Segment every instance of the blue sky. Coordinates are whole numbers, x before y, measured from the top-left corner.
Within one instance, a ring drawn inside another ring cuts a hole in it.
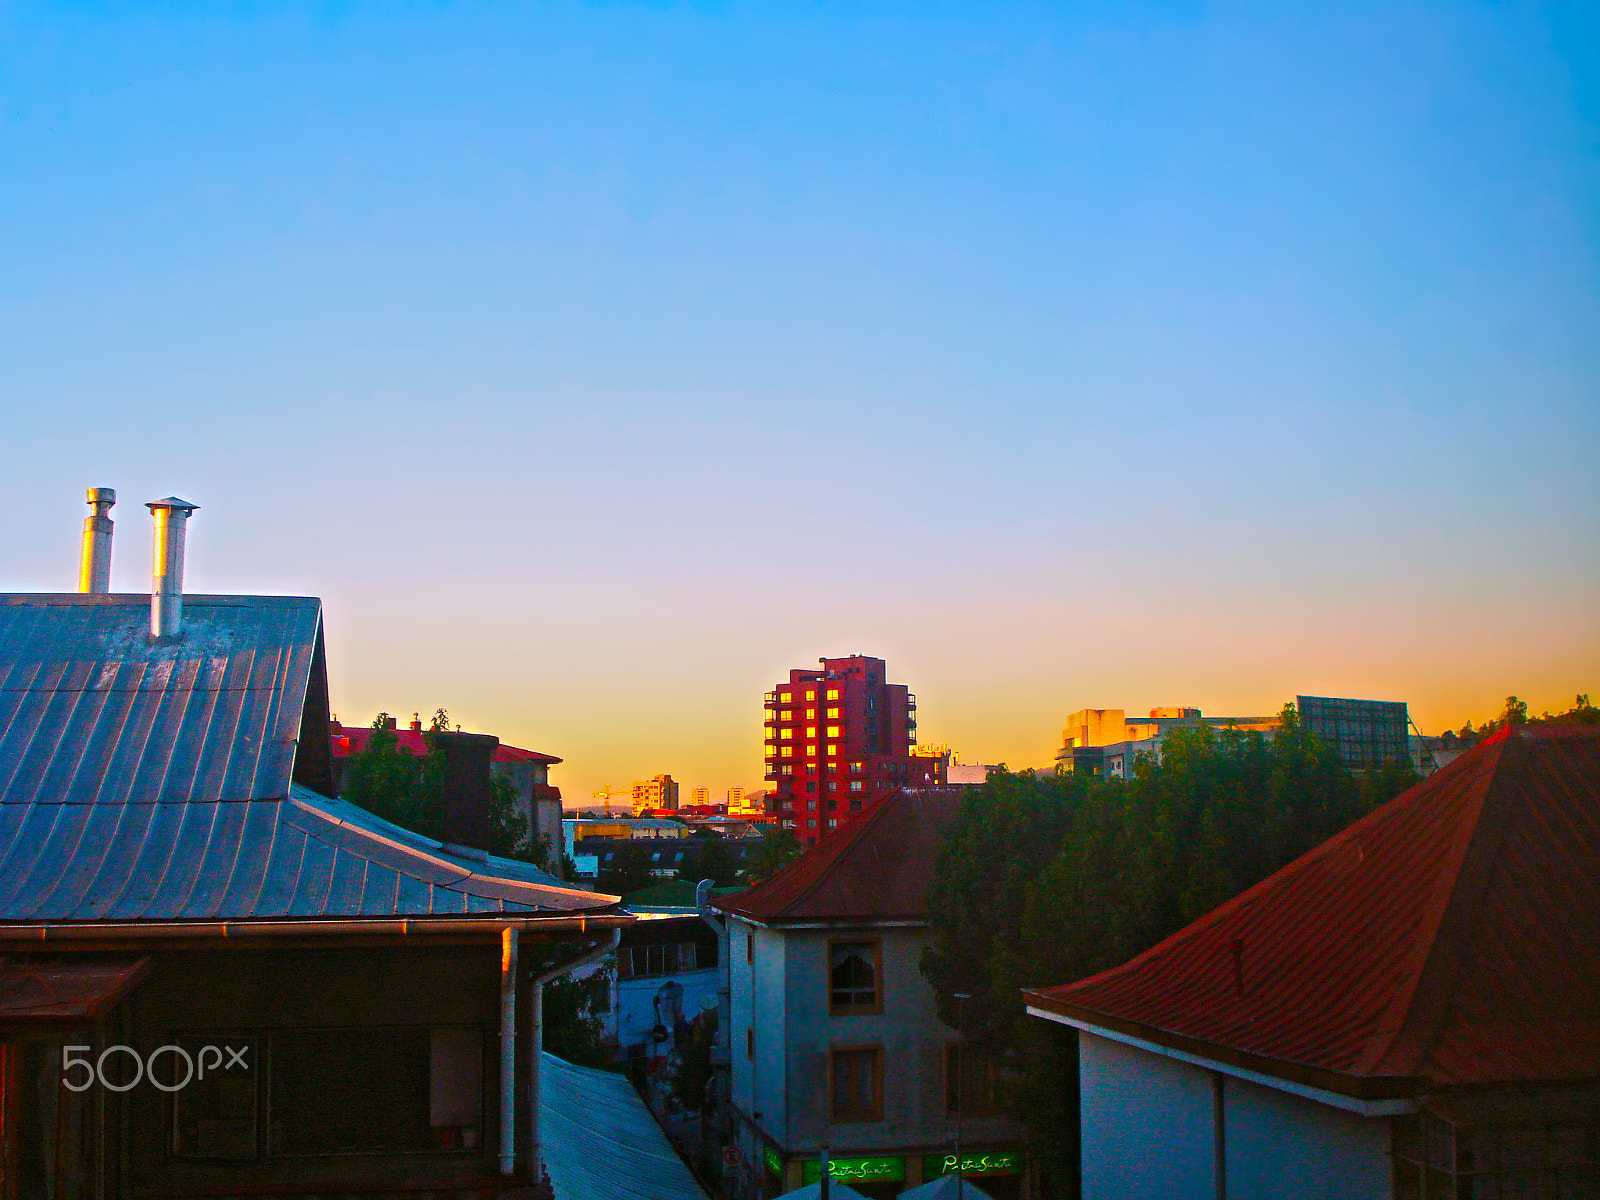
[[[662,770],[712,787],[759,783],[759,692],[821,654],[879,653],[921,698],[924,732],[981,761],[1046,762],[1066,712],[1088,706],[1270,710],[1297,691],[1407,699],[1426,728],[1483,716],[1510,690],[1550,707],[1599,679],[1600,11],[1593,4],[14,4],[0,10],[0,485],[10,512],[0,587],[70,587],[82,487],[119,488],[118,589],[146,586],[144,499],[175,492],[195,500],[193,588],[314,593],[327,599],[336,709],[348,720],[445,704],[469,724],[565,757],[568,795]]]

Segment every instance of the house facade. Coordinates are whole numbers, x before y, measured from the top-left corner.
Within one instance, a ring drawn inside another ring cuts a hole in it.
[[[1021,1194],[1020,1133],[997,1112],[990,1066],[963,1055],[958,1034],[939,1019],[934,993],[919,971],[920,956],[928,938],[926,895],[941,832],[961,801],[947,792],[904,792],[890,798],[762,884],[713,901],[724,914],[724,950],[729,968],[729,1091],[744,1196],[773,1196],[815,1180],[825,1151],[834,1177],[870,1197],[890,1197],[955,1168],[958,1145],[966,1171],[1000,1200]]]
[[[1128,963],[1080,982],[1026,993],[1030,1013],[1079,1030],[1083,1200],[1136,1196],[1266,1200],[1600,1196],[1600,729],[1591,726],[1507,729],[1251,889]]]
[[[422,838],[334,798],[320,602],[308,597],[187,596],[168,591],[161,633],[153,633],[151,597],[103,594],[0,595],[0,1195],[9,1200],[216,1196],[499,1196],[540,1182],[535,1140],[539,1085],[536,963],[587,949],[633,921],[609,896],[580,891],[527,864],[495,858],[472,844],[485,820],[491,738],[445,734],[451,842]]]

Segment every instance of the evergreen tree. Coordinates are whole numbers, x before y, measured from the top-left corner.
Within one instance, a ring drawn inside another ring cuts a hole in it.
[[[744,859],[743,880],[746,884],[756,884],[764,881],[799,857],[804,848],[792,830],[777,825],[766,825],[761,828],[760,841],[747,852]]]

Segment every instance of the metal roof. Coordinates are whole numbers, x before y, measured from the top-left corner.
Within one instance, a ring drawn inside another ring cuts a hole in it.
[[[1128,963],[1076,983],[1024,993],[1037,1009],[1204,1056],[1244,1055],[1240,1065],[1349,1094],[1408,1094],[1423,1085],[1471,1085],[1600,1077],[1600,728],[1550,726],[1503,732],[1270,877]]]
[[[532,866],[429,840],[294,782],[299,740],[312,757],[328,736],[320,661],[320,602],[310,597],[186,596],[183,638],[154,642],[147,636],[149,597],[89,594],[0,595],[0,933],[47,924],[396,918],[592,912],[613,907],[616,897],[576,890]]]
[[[149,639],[149,596],[68,593],[31,595],[0,594],[0,805],[33,802],[116,804],[172,800],[234,801],[287,795],[311,667],[320,634],[321,602],[307,597],[184,596],[184,636],[171,642]]]
[[[963,800],[963,791],[903,790],[849,823],[765,881],[737,893],[712,899],[711,904],[732,914],[768,924],[884,919],[915,920],[926,919],[926,899],[945,825],[955,816]]]
[[[616,1073],[577,1066],[546,1052],[542,1054],[539,1099],[540,1152],[556,1196],[576,1200],[706,1200],[706,1195],[670,1144],[664,1133],[626,1078]]]

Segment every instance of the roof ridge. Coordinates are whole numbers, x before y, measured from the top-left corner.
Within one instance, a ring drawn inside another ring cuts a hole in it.
[[[906,795],[902,789],[887,800],[838,829],[834,837],[812,849],[820,849],[827,844],[832,851],[830,860],[822,865],[808,887],[804,887],[786,904],[779,909],[779,915],[787,913],[813,896],[830,878],[833,871],[851,847],[892,807]],[[807,855],[803,854],[760,885],[770,884],[798,866]]]
[[[1431,906],[1430,930],[1407,966],[1406,978],[1379,1019],[1372,1042],[1354,1067],[1380,1074],[1415,1074],[1443,1031],[1442,1017],[1455,992],[1465,958],[1467,932],[1480,908],[1480,901],[1491,888],[1508,841],[1506,836],[1515,807],[1516,787],[1507,768],[1528,765],[1528,744],[1520,737],[1502,737],[1485,744],[1483,778],[1476,782],[1459,817],[1460,828],[1448,853],[1453,860],[1442,896]]]

